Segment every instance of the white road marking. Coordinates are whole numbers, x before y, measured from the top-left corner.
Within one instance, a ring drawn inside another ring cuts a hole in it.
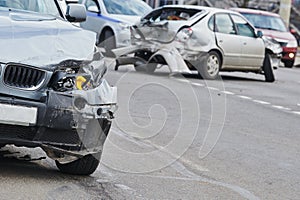
[[[251,100],[252,98],[247,96],[239,95],[238,97],[242,98],[243,99]]]
[[[221,91],[225,94],[231,95],[235,95],[235,93],[227,91]]]
[[[292,109],[291,108],[283,107],[282,109],[287,111],[291,111]]]
[[[298,111],[292,111],[292,113],[299,115],[300,115],[300,112]]]
[[[131,191],[135,191],[135,190],[125,185],[121,184],[115,184],[115,186],[123,190]]]
[[[251,100],[256,103],[264,105],[269,105],[273,108],[278,109],[284,111],[289,111],[294,114],[300,115],[300,111],[292,111],[292,109],[290,108],[278,105],[273,105],[269,102],[264,101],[260,100],[253,99],[252,97],[242,95],[238,95],[232,92],[228,91],[221,91],[223,93],[227,95],[231,95],[236,96],[242,99],[249,100]],[[205,85],[200,83],[195,83],[188,81],[190,80],[180,79],[175,79],[178,81],[185,83],[189,83],[193,85],[194,86],[205,87]],[[207,86],[206,88],[210,90],[220,91],[221,90],[217,88],[213,87],[211,87]],[[182,162],[187,164],[191,164],[190,161],[186,161],[182,160]],[[205,171],[205,169],[201,169],[200,167],[200,171]],[[298,103],[297,106],[300,107],[300,103]],[[170,153],[169,151],[168,153]],[[300,84],[300,81],[299,82]]]
[[[272,106],[272,107],[277,109],[290,111],[291,109],[283,106],[273,105]]]
[[[188,83],[190,83],[190,81],[183,79],[175,79],[181,82]]]
[[[271,105],[271,103],[259,100],[253,100],[253,102],[265,105]]]
[[[281,109],[285,108],[282,106],[272,105],[273,108]]]
[[[219,91],[219,89],[217,88],[211,87],[207,87],[207,89],[212,90]]]
[[[206,86],[205,85],[200,83],[192,83],[192,85],[202,87]]]

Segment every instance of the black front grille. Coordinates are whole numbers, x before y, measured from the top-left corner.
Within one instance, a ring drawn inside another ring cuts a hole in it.
[[[5,69],[4,76],[4,83],[9,86],[26,89],[36,89],[43,81],[45,77],[45,72],[41,70],[21,65],[7,65]]]

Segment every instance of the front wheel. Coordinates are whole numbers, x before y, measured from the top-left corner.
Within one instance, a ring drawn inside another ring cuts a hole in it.
[[[217,78],[219,74],[219,71],[221,67],[221,60],[219,55],[217,52],[211,51],[213,52],[209,52],[209,53],[203,62],[202,63],[201,61],[202,65],[198,67],[198,73],[203,79],[212,80]]]
[[[57,160],[55,161],[58,168],[61,172],[69,174],[80,175],[89,175],[93,173],[97,168],[99,164],[104,144],[109,131],[111,126],[111,122],[106,119],[97,120],[93,119],[89,120],[87,124],[83,123],[78,125],[85,127],[81,140],[82,144],[82,148],[87,150],[92,149],[92,150],[97,149],[97,153],[91,153],[77,159],[77,160],[67,163],[61,163]]]
[[[76,160],[72,162],[64,164],[60,163],[57,161],[55,161],[56,165],[61,172],[69,174],[78,175],[89,175],[93,173],[97,168],[98,166],[100,161],[101,153],[96,153],[98,154],[90,154]]]
[[[274,82],[275,80],[275,78],[273,70],[271,55],[267,54],[265,54],[265,56],[263,64],[263,69],[265,77],[265,81],[268,82]]]

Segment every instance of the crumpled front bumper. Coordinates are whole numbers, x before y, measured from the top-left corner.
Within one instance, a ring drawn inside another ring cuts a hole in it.
[[[51,90],[47,91],[47,96],[44,102],[39,102],[0,94],[0,105],[11,106],[16,108],[31,108],[37,110],[34,123],[24,124],[20,121],[21,118],[16,117],[17,121],[10,118],[1,117],[0,124],[0,144],[14,144],[18,146],[39,147],[45,147],[66,153],[83,155],[82,151],[97,151],[98,146],[104,145],[103,143],[93,142],[98,136],[86,132],[87,126],[93,121],[98,122],[98,126],[101,130],[99,134],[107,135],[111,124],[111,120],[116,109],[117,97],[117,89],[110,86],[104,79],[101,84],[97,88],[87,91],[77,90],[69,93],[65,92],[56,92]],[[14,108],[14,116],[24,115],[24,111],[21,109],[18,111]],[[9,110],[2,110],[1,112],[9,112]]]

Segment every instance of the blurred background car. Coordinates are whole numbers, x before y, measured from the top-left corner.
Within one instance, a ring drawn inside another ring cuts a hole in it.
[[[282,59],[281,60],[284,64],[284,66],[289,68],[293,67],[295,61],[298,45],[298,43],[296,39],[293,35],[288,29],[281,18],[278,14],[265,11],[259,10],[240,8],[232,8],[230,9],[240,13],[244,16],[259,30],[263,31],[264,37],[270,38],[275,40],[281,44],[283,51]]]
[[[275,80],[273,68],[278,66],[281,56],[282,49],[279,43],[268,40],[266,41],[262,39],[262,32],[255,29],[252,24],[248,21],[240,14],[233,11],[207,7],[174,5],[157,8],[141,19],[141,23],[134,27],[133,34],[133,45],[137,45],[138,48],[135,53],[135,57],[151,62],[151,73],[156,69],[152,63],[167,64],[173,73],[175,70],[173,64],[168,63],[169,57],[164,53],[169,51],[175,46],[177,50],[186,64],[186,68],[193,70],[197,70],[200,76],[205,79],[216,79],[220,71],[234,71],[251,72],[263,74],[267,82],[272,82]],[[136,64],[135,69],[141,71]],[[146,70],[149,71],[149,64]],[[172,55],[175,55],[175,50]]]
[[[124,47],[130,45],[130,26],[134,24],[139,21],[141,17],[152,10],[150,6],[141,0],[80,0],[78,1],[85,6],[87,10],[87,20],[80,24],[82,28],[93,31],[97,33],[97,45],[100,47],[104,47],[108,55],[112,55],[111,54],[110,50],[116,48],[120,47]]]

